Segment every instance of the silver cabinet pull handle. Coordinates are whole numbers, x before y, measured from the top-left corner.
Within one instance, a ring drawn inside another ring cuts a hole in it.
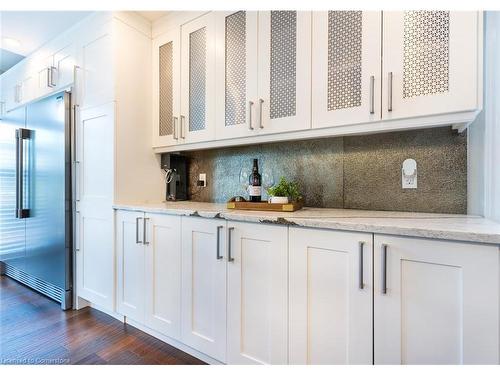
[[[375,77],[372,75],[370,78],[370,99],[369,97],[370,103],[369,102],[370,107],[370,114],[374,114],[375,113],[374,106],[374,91]]]
[[[53,66],[52,66],[48,68],[48,87],[56,87],[55,76],[55,75],[57,72],[57,68]]]
[[[253,126],[252,125],[252,110],[254,103],[253,101],[249,101],[249,128],[250,130],[254,130]]]
[[[75,211],[75,251],[80,251],[80,213],[79,211]]]
[[[261,97],[259,100],[259,125],[260,129],[262,129],[264,128],[263,121],[263,105],[264,101]]]
[[[217,236],[216,253],[216,260],[223,259],[223,257],[224,256],[220,255],[220,229],[224,228],[222,227],[224,226],[217,226]]]
[[[185,139],[185,128],[184,130],[185,122],[185,117],[186,116],[182,115],[180,117],[180,137],[183,139]]]
[[[234,227],[230,227],[229,229],[228,227],[228,262],[234,262],[234,258],[232,256],[232,248],[231,244],[232,240],[232,236],[231,234],[235,228]]]
[[[173,117],[173,138],[176,140],[178,140],[177,129],[178,121],[178,117],[174,116]]]
[[[81,198],[80,195],[80,178],[79,173],[81,168],[80,167],[80,161],[76,160],[74,162],[75,169],[74,167],[75,173],[75,200],[76,202],[80,202]]]
[[[393,74],[394,73],[390,72],[388,74],[388,111],[391,112],[393,108],[393,102],[392,104],[393,96],[393,92],[392,94],[393,86]]]
[[[364,269],[364,242],[360,241],[359,244],[359,289],[364,289],[364,281],[363,277]]]
[[[147,240],[147,234],[146,236],[147,230],[147,221],[151,219],[149,218],[144,218],[143,221],[143,242],[145,245],[149,245],[149,242]]]
[[[139,240],[139,220],[143,218],[140,217],[136,217],[136,243],[139,244],[143,242]]]
[[[387,246],[386,244],[382,244],[382,294],[387,294]]]

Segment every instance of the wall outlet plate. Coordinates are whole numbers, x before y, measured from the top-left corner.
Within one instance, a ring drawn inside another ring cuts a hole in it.
[[[206,179],[206,175],[205,173],[201,173],[200,175],[199,173],[199,177],[197,185],[201,187],[206,187],[207,185]]]
[[[402,189],[417,189],[417,162],[413,159],[407,159],[403,161],[402,170]]]

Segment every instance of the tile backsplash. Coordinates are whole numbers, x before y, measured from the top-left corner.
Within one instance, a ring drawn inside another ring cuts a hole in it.
[[[190,199],[198,201],[224,202],[236,195],[246,196],[244,189],[238,181],[241,168],[251,170],[253,158],[259,158],[259,172],[272,171],[276,182],[281,175],[298,182],[307,206],[316,207],[345,208],[450,213],[466,213],[467,201],[467,137],[447,127],[423,130],[276,143],[189,152],[184,153],[190,158],[189,173]],[[401,189],[401,164],[407,158],[416,159],[418,166],[418,189]],[[196,187],[196,181],[199,173],[207,173],[207,188]]]

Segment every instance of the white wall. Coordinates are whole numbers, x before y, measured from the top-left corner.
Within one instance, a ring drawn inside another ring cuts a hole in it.
[[[485,13],[484,70],[484,111],[469,128],[469,146],[468,161],[469,165],[468,184],[468,212],[472,214],[480,214],[493,220],[500,221],[500,92],[500,11],[489,11]]]

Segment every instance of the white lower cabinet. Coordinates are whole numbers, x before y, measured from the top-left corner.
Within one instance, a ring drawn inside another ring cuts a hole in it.
[[[148,214],[141,212],[117,211],[116,218],[117,274],[117,311],[128,318],[145,325],[164,335],[178,339],[180,335],[180,276],[181,260],[180,227],[181,221],[179,216]]]
[[[225,234],[226,222],[223,220],[186,217],[182,219],[182,340],[185,344],[222,362],[226,361],[226,253]]]
[[[287,296],[288,284],[287,278],[288,250],[288,228],[283,226],[234,222],[228,221],[228,228],[228,274],[227,325],[227,364],[287,364],[287,308],[288,300]]]
[[[145,217],[146,236],[144,242],[146,251],[145,264],[146,286],[144,290],[146,300],[145,309],[145,325],[163,334],[179,340],[181,328],[181,218],[178,216],[147,213]]]
[[[372,364],[372,311],[373,291],[372,268],[372,234],[364,233],[295,228],[291,227],[289,235],[289,291],[290,295],[289,308],[289,359],[291,364]]]
[[[499,297],[500,255],[499,246],[331,230],[313,229],[190,217],[118,210],[116,216],[117,312],[161,334],[172,338],[221,363],[236,364],[499,364]]]
[[[374,235],[374,364],[499,364],[499,251],[498,246],[380,235]]]
[[[116,218],[117,274],[117,311],[127,317],[139,322],[144,322],[145,292],[145,249],[142,239],[144,216],[143,212],[118,211]]]

